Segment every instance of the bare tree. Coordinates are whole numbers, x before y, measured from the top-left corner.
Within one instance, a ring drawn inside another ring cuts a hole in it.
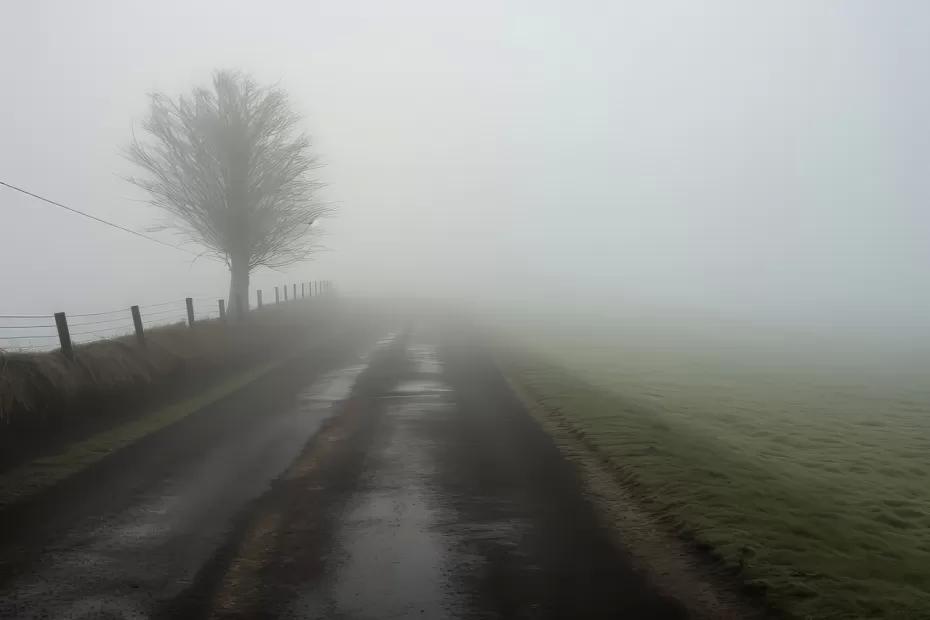
[[[234,312],[248,300],[250,272],[257,267],[279,268],[306,259],[313,253],[311,226],[326,210],[314,197],[321,185],[310,174],[318,165],[310,149],[310,138],[298,129],[300,118],[291,108],[285,92],[277,88],[259,87],[251,78],[233,70],[214,73],[212,89],[200,88],[175,100],[158,93],[150,95],[150,113],[143,126],[149,137],[144,141],[133,137],[126,156],[148,174],[143,177],[130,177],[130,181],[150,193],[150,203],[170,213],[172,224],[187,237],[226,262],[230,270],[230,309]]]

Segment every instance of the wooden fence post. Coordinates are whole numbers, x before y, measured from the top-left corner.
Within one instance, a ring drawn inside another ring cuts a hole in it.
[[[194,317],[194,313],[193,298],[189,297],[185,300],[186,302],[187,316],[189,327],[193,327],[195,319]]]
[[[69,360],[73,360],[74,356],[72,343],[65,313],[63,312],[57,312],[54,315],[56,325],[62,353]]]
[[[219,299],[218,301],[219,315],[221,320],[225,320],[226,316],[225,299]]]
[[[140,311],[138,305],[134,305],[130,307],[135,333],[138,344],[143,347],[145,346],[145,341],[144,330]]]
[[[275,296],[275,304],[281,303],[280,302],[279,287],[275,286],[274,288]]]
[[[255,292],[257,293],[257,309],[261,309],[263,304],[262,301],[262,291],[263,290],[259,289]]]
[[[296,283],[293,283],[292,287],[293,289],[293,299],[296,300],[297,298]]]

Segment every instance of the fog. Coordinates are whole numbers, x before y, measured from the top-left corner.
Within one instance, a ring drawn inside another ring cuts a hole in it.
[[[175,96],[208,81],[214,68],[238,68],[289,90],[323,161],[324,197],[339,209],[324,225],[326,252],[282,274],[263,269],[253,274],[253,289],[318,278],[334,279],[343,291],[366,294],[410,294],[611,311],[625,307],[660,308],[674,315],[717,317],[769,326],[830,330],[907,344],[930,336],[930,186],[926,170],[930,145],[930,7],[924,2],[783,1],[771,2],[391,2],[22,2],[5,5],[0,37],[3,96],[0,100],[0,179],[140,231],[164,221],[122,177],[132,170],[121,153],[146,112],[146,92],[159,89]],[[229,283],[224,265],[133,238],[0,187],[2,313],[88,311],[202,295],[223,295]],[[169,231],[152,233],[174,244]]]

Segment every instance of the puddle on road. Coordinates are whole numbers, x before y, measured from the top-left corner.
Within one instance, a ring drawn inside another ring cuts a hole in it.
[[[359,376],[368,367],[367,363],[361,363],[325,375],[319,380],[298,394],[298,405],[302,408],[307,406],[312,407],[318,404],[332,404],[348,398]]]
[[[397,338],[400,332],[396,331],[392,331],[382,338],[377,341],[375,347],[376,350],[379,350],[392,344]]]
[[[362,355],[356,364],[328,373],[306,388],[298,394],[298,405],[301,409],[318,411],[348,398],[351,394],[359,377],[369,366],[372,356],[392,344],[397,338],[397,332],[392,332],[378,340],[372,350]]]
[[[451,388],[439,381],[433,380],[412,380],[399,383],[390,393],[393,396],[404,396],[433,395],[442,393],[451,392]]]
[[[443,365],[439,358],[436,346],[431,344],[416,344],[408,346],[407,351],[408,358],[412,364],[414,372],[420,374],[441,374],[443,370]]]
[[[444,592],[447,587],[444,573],[448,561],[446,547],[439,534],[433,530],[438,518],[421,488],[413,487],[398,491],[390,490],[371,493],[347,515],[343,524],[343,550],[348,556],[333,591],[340,610],[352,617],[415,617],[440,618],[448,613]]]
[[[411,367],[411,374],[417,378],[408,378],[399,382],[387,396],[398,397],[433,395],[447,393],[453,390],[438,377],[442,374],[444,366],[438,355],[437,346],[430,344],[419,343],[408,345],[406,351],[407,359]]]

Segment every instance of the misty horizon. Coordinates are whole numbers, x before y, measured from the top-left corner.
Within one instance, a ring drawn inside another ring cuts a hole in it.
[[[4,76],[2,180],[140,231],[155,230],[166,221],[122,178],[132,170],[121,155],[144,116],[149,91],[178,95],[209,81],[212,70],[235,67],[288,91],[325,166],[318,174],[327,185],[323,197],[339,208],[323,225],[325,252],[282,273],[261,269],[252,275],[253,291],[296,281],[332,278],[348,293],[426,296],[535,304],[576,305],[611,313],[626,307],[661,308],[765,326],[812,329],[903,344],[930,338],[930,219],[924,206],[930,193],[922,167],[930,135],[921,115],[930,101],[926,28],[928,9],[918,2],[898,3],[894,12],[867,2],[783,3],[763,5],[666,3],[620,7],[592,3],[572,9],[549,3],[524,12],[517,4],[452,7],[417,1],[392,5],[361,3],[276,3],[260,10],[248,3],[158,5],[38,3],[13,6],[4,30]],[[9,228],[0,257],[7,266],[0,282],[11,312],[87,311],[198,295],[225,295],[225,266],[107,230],[0,187]],[[177,244],[170,230],[149,233]]]

